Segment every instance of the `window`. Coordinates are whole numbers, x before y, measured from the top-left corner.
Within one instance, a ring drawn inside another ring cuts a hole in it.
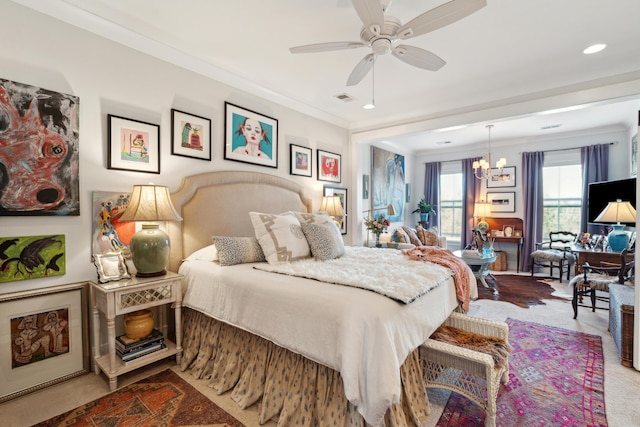
[[[579,234],[580,230],[581,204],[582,188],[582,169],[580,164],[571,164],[547,166],[546,160],[543,170],[543,239],[546,239],[550,231],[568,231]]]
[[[452,247],[461,240],[462,223],[462,205],[463,201],[462,194],[462,179],[461,164],[456,162],[452,164],[443,164],[440,180],[440,234],[447,237],[447,242],[453,243]]]

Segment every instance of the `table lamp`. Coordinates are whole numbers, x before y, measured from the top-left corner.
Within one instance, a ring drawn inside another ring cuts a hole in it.
[[[319,211],[323,211],[325,212],[334,219],[334,221],[338,222],[340,218],[344,217],[345,213],[339,196],[323,196],[321,204]]]
[[[170,243],[169,236],[154,223],[143,223],[141,229],[132,236],[130,243],[132,259],[137,271],[136,275],[140,277],[152,277],[166,274],[165,268],[169,257],[170,249]],[[148,185],[134,185],[130,201],[120,220],[125,221],[181,221],[182,219],[173,206],[170,197],[168,186]]]
[[[613,252],[621,252],[629,245],[629,237],[627,233],[623,231],[624,227],[621,222],[629,223],[630,222],[635,222],[636,218],[636,211],[629,201],[622,202],[620,198],[615,201],[610,202],[594,221],[594,222],[613,223],[614,230],[608,234],[608,244]]]
[[[484,220],[490,213],[491,204],[482,201],[474,204],[474,215],[476,218],[480,218],[476,226],[477,229],[483,233],[485,233],[489,228],[489,224]]]

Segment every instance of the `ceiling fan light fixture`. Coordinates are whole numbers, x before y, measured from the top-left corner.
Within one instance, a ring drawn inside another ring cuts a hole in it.
[[[363,105],[363,107],[361,108],[368,110],[375,109],[375,104],[371,103],[370,103]]]

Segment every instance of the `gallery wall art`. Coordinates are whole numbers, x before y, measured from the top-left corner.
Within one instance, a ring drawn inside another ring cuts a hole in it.
[[[99,254],[105,252],[116,251],[120,251],[127,255],[129,254],[129,245],[131,238],[136,231],[135,226],[135,222],[122,222],[119,220],[129,204],[130,196],[130,192],[93,191],[93,197],[92,220],[92,254]]]
[[[0,241],[0,283],[54,276],[64,275],[66,271],[65,248],[65,235],[46,235],[40,236],[2,237]]]
[[[4,79],[0,79],[0,216],[49,215],[79,215],[79,97]]]
[[[387,208],[390,204],[393,205],[396,215],[388,217],[390,221],[401,221],[404,216],[405,196],[405,171],[404,156],[374,146],[371,153],[372,165],[371,180],[372,178],[371,193],[373,216],[384,212],[386,217]]]
[[[225,138],[224,159],[270,167],[277,168],[278,152],[278,120],[227,102],[225,102]]]

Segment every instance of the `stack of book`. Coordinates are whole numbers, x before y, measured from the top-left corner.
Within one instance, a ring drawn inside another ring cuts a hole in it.
[[[159,330],[155,329],[146,337],[134,340],[123,335],[116,337],[116,352],[121,359],[127,364],[135,361],[137,362],[142,361],[142,357],[152,357],[152,354],[167,349],[163,334]]]

